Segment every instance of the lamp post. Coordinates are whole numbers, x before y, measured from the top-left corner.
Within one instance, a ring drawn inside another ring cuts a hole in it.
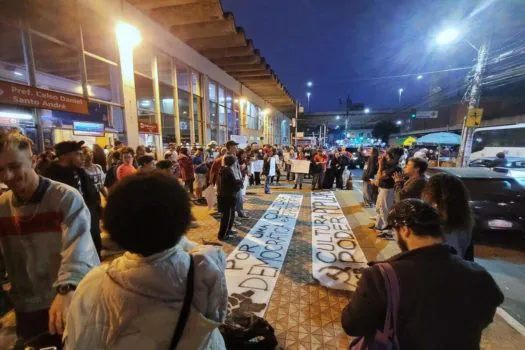
[[[469,41],[463,38],[464,41],[477,52],[477,58],[472,79],[472,83],[468,98],[468,110],[479,107],[480,97],[481,99],[482,76],[486,66],[488,54],[488,44],[484,43],[478,48]],[[470,157],[472,144],[472,139],[474,128],[472,127],[467,127],[466,116],[463,122],[460,147],[458,157],[456,161],[456,165],[461,167],[466,165]],[[436,41],[440,44],[449,44],[455,41],[460,37],[460,33],[458,30],[449,28],[440,33],[436,38]]]
[[[399,107],[401,104],[402,94],[404,91],[403,87],[402,89],[401,87],[398,91],[398,93]]]
[[[310,110],[310,102],[311,92],[308,92],[306,93],[307,97],[307,108],[309,112]]]

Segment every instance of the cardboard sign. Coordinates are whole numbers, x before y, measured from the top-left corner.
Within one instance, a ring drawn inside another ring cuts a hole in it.
[[[88,103],[87,99],[77,96],[56,92],[27,86],[3,81],[0,81],[0,103],[28,107],[69,112],[83,114],[89,114],[88,107]]]
[[[310,161],[304,160],[292,160],[291,172],[293,173],[297,173],[308,174],[309,172],[310,165]]]

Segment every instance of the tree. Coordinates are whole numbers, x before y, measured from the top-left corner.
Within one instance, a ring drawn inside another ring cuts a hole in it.
[[[372,131],[372,134],[374,138],[381,139],[383,142],[388,143],[389,136],[394,133],[400,132],[399,131],[399,127],[395,125],[392,121],[388,121],[384,120],[376,123]]]

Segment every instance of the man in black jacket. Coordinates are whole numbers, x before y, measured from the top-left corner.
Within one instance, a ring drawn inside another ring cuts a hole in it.
[[[396,333],[402,350],[420,349],[431,350],[435,349],[460,350],[479,349],[482,330],[492,322],[496,309],[503,301],[503,295],[490,274],[478,264],[463,260],[450,246],[443,244],[439,214],[430,205],[418,199],[408,199],[396,204],[389,215],[389,223],[394,229],[402,252],[386,261],[393,267],[399,283],[400,295]],[[373,267],[363,270],[356,292],[342,314],[342,325],[347,334],[354,336],[373,336],[378,329],[383,329],[386,311],[386,293],[384,281],[378,268]]]
[[[362,175],[363,185],[363,199],[365,207],[372,207],[375,205],[377,197],[377,187],[372,184],[371,180],[376,176],[378,169],[378,157],[379,153],[377,148],[372,148],[367,162],[364,167]]]
[[[237,179],[234,174],[237,158],[232,155],[225,155],[222,161],[223,165],[219,171],[217,183],[217,187],[218,209],[222,214],[218,238],[221,240],[228,238],[228,236],[232,234],[232,228],[235,217],[235,211],[238,194],[242,186],[241,182]]]
[[[65,141],[55,145],[56,155],[58,159],[54,162],[43,172],[43,176],[68,185],[78,190],[83,197],[91,216],[91,233],[95,247],[100,258],[101,246],[100,227],[101,201],[99,193],[91,180],[82,167],[83,163],[82,147],[85,142]]]

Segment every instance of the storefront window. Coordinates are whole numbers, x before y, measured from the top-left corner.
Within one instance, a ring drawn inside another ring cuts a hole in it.
[[[159,52],[158,54],[157,52],[157,65],[159,81],[166,84],[171,85],[169,86],[173,85],[172,64],[172,59],[168,56],[165,54]]]
[[[227,116],[228,134],[228,139],[231,135],[235,135],[234,129],[235,125],[234,113],[232,110],[228,109],[227,112]]]
[[[172,86],[166,84],[160,83],[159,86],[160,106],[161,114],[161,122],[163,141],[163,147],[166,148],[170,142],[176,142],[175,116],[174,101],[173,95],[174,91]]]
[[[219,86],[218,89],[218,101],[220,105],[225,105],[225,92],[223,87],[221,86]]]
[[[65,0],[54,0],[38,1],[32,0],[27,5],[27,16],[29,23],[31,29],[57,39],[61,41],[74,46],[78,46],[80,39],[79,21],[77,5],[75,1]]]
[[[136,47],[133,51],[134,65],[134,71],[144,75],[152,79],[152,50],[150,46],[146,43],[142,43]]]
[[[178,61],[175,61],[176,66],[177,78],[178,89],[181,90],[185,91],[189,91],[189,90],[188,67],[184,64]]]
[[[23,53],[20,30],[14,26],[0,21],[0,41],[2,44],[2,48],[0,51],[0,79],[7,80],[23,84],[27,84],[26,68]]]
[[[79,95],[83,95],[83,91],[80,76],[79,52],[71,47],[58,44],[38,35],[33,33],[32,38],[35,65],[37,86],[45,89],[61,91]]]
[[[262,109],[257,107],[257,114],[259,131],[262,133],[264,132],[264,118],[265,120],[264,112]]]
[[[189,93],[180,89],[179,89],[178,93],[179,113],[180,124],[181,142],[185,144],[190,142],[190,124],[189,103],[190,99],[189,98]]]
[[[88,92],[89,96],[98,99],[119,103],[120,101],[120,80],[119,67],[97,59],[86,55],[85,57],[87,74]]]
[[[192,71],[192,93],[198,96],[202,96],[201,93],[201,86],[200,75],[198,72]]]
[[[248,129],[252,129],[256,130],[258,127],[258,107],[250,102],[248,102],[246,106],[247,110],[246,121],[246,126]]]
[[[217,99],[216,86],[214,82],[210,82],[209,85],[209,100],[211,101],[215,101],[216,103]]]
[[[209,106],[210,118],[210,137],[212,141],[218,141],[217,136],[217,103],[210,100]]]
[[[113,62],[119,62],[117,45],[115,31],[115,27],[116,23],[108,17],[101,17],[101,13],[94,13],[91,9],[84,7],[80,13],[80,23],[82,27],[82,31],[84,46],[84,50],[88,52],[106,59]],[[94,25],[94,21],[96,21],[96,25]]]
[[[153,81],[140,75],[135,74],[135,90],[137,103],[137,107],[139,111],[149,112],[153,114],[155,110],[154,96],[153,85]]]

